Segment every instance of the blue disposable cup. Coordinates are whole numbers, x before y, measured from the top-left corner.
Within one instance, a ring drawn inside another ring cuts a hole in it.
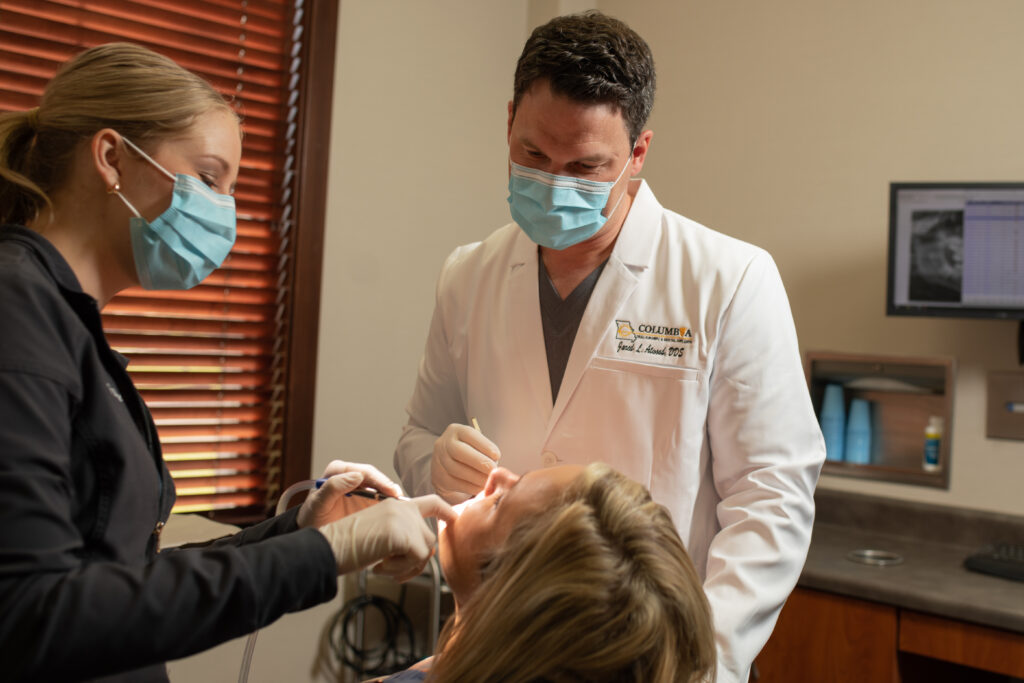
[[[825,442],[827,461],[842,461],[844,457],[845,435],[845,402],[843,389],[841,385],[833,383],[826,385],[820,413],[820,424]]]
[[[849,416],[846,428],[844,455],[847,462],[858,464],[871,464],[871,409],[870,402],[864,399],[852,399],[850,405]]]

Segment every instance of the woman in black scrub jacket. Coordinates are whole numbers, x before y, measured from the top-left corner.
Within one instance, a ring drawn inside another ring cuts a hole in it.
[[[373,504],[343,494],[364,485],[398,496],[400,489],[373,467],[335,461],[326,469],[327,483],[297,508],[207,546],[159,552],[159,534],[176,497],[149,413],[125,370],[125,360],[107,346],[99,311],[120,289],[139,285],[151,289],[185,289],[196,285],[224,260],[235,238],[234,187],[241,155],[239,118],[207,82],[147,49],[127,44],[110,44],[85,51],[60,68],[37,109],[0,115],[0,430],[0,678],[7,680],[168,680],[164,664],[265,626],[282,615],[329,600],[335,595],[338,574],[370,566],[402,580],[418,573],[432,554],[434,538],[423,516],[451,517],[451,510],[435,496]]]

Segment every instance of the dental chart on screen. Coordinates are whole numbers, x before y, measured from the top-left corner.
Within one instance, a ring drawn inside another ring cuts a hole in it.
[[[963,317],[1024,318],[1024,183],[892,183],[890,190],[889,249],[887,313],[893,315],[953,316]]]

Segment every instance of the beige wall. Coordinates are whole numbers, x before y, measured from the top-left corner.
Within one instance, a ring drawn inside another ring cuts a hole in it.
[[[807,0],[765,3],[604,0],[600,8],[627,21],[650,42],[658,67],[659,89],[651,124],[656,135],[645,174],[663,203],[714,228],[767,248],[776,257],[790,296],[802,349],[954,357],[959,365],[955,397],[950,491],[824,476],[821,486],[1024,515],[1024,443],[985,439],[985,372],[1016,369],[1016,322],[893,318],[884,316],[889,181],[1020,180],[1024,174],[1024,44],[1017,29],[1024,24],[1024,4],[1013,1],[862,0],[858,2]]]
[[[405,414],[433,305],[435,281],[444,258],[456,245],[481,239],[508,219],[505,198],[506,157],[505,126],[514,65],[527,31],[527,1],[478,2],[469,0],[343,0],[341,11],[330,169],[331,196],[328,200],[314,448],[317,472],[333,457],[372,462],[393,475],[391,457]]]

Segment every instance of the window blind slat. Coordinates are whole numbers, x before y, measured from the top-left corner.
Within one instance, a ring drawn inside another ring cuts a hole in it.
[[[231,303],[202,302],[186,300],[178,301],[170,300],[148,299],[133,300],[130,296],[118,296],[104,308],[111,314],[123,312],[133,314],[187,318],[198,317],[206,319],[215,319],[257,322],[272,320],[273,312],[269,306],[258,307]]]
[[[280,70],[286,55],[267,49],[268,41],[258,34],[249,35],[239,26],[227,28],[223,31],[212,31],[208,22],[190,21],[182,15],[178,26],[189,30],[179,30],[175,27],[165,27],[158,23],[150,23],[146,14],[140,14],[128,19],[45,0],[5,0],[4,28],[29,36],[73,45],[80,44],[93,45],[125,39],[216,58],[224,58],[244,48],[246,61],[265,68]],[[238,39],[245,34],[244,42]]]
[[[21,93],[8,90],[4,88],[0,87],[0,101],[3,101],[6,108],[13,110],[23,110],[32,108],[38,104],[38,98]]]
[[[230,320],[204,319],[196,317],[180,318],[122,315],[113,315],[104,308],[103,322],[104,328],[108,333],[127,332],[142,332],[153,334],[193,335],[231,339],[272,339],[274,326],[270,321],[244,322]]]
[[[178,407],[206,407],[214,410],[226,407],[261,404],[269,400],[270,391],[262,387],[256,390],[247,389],[211,391],[192,389],[164,390],[148,390],[144,388],[140,389],[140,393],[151,410]]]
[[[203,492],[212,488],[219,492],[251,491],[260,489],[262,485],[262,479],[259,475],[227,473],[223,474],[213,474],[200,472],[192,475],[179,477],[177,481],[180,495],[187,495]]]
[[[163,443],[177,442],[199,439],[200,441],[212,437],[216,440],[251,439],[259,438],[263,431],[259,425],[239,424],[228,424],[209,428],[196,426],[158,425],[158,432]]]
[[[206,0],[202,2],[176,3],[169,8],[173,11],[188,15],[208,15],[212,12],[224,11],[237,13],[241,7],[250,20],[275,24],[280,28],[285,28],[293,3],[276,0],[230,0]],[[124,1],[138,7],[138,12],[145,13],[147,7],[154,7],[162,9],[168,9],[168,3],[164,0],[126,0]],[[63,2],[72,2],[77,4],[81,0],[59,0]],[[281,35],[282,40],[287,36]]]
[[[6,75],[19,74],[28,77],[33,77],[40,80],[44,85],[52,73],[52,62],[10,51],[7,42],[3,41],[0,45],[0,72]],[[0,32],[0,38],[4,35]]]
[[[131,299],[138,298],[144,301],[176,302],[175,301],[189,302],[196,305],[224,303],[230,302],[232,306],[243,304],[268,307],[276,301],[276,292],[260,289],[232,288],[225,289],[211,285],[203,284],[188,290],[174,291],[163,297],[154,297],[154,292],[135,288],[123,291],[120,296],[125,299]]]
[[[267,37],[271,51],[283,38],[283,25],[281,21],[252,12],[239,1],[221,5],[211,2],[199,4],[174,4],[161,0],[92,0],[88,11],[142,21],[155,26],[165,26],[172,29],[187,27],[189,20],[199,20],[210,25],[215,38],[223,35],[226,28],[237,31],[240,27],[248,34],[260,34]],[[76,7],[80,4],[79,0],[51,0],[54,4]],[[240,24],[244,15],[245,23]]]
[[[109,20],[124,20],[128,25],[137,24],[173,32],[185,32],[211,40],[220,42],[235,43],[227,36],[241,32],[246,33],[246,45],[272,51],[282,38],[281,26],[243,12],[240,4],[233,8],[219,7],[209,4],[176,6],[171,3],[145,5],[125,0],[91,0],[89,10],[78,10],[78,0],[49,0],[45,2],[31,2],[39,16],[43,16],[52,21],[63,22],[65,13],[74,12],[80,17],[85,16],[100,25]]]
[[[107,331],[108,341],[130,357],[135,349],[144,349],[149,351],[191,353],[197,354],[210,353],[220,353],[234,355],[269,356],[273,347],[268,340],[260,339],[254,340],[211,337],[178,336],[123,334]]]
[[[158,425],[162,424],[183,423],[200,423],[204,421],[215,420],[222,422],[252,422],[267,418],[270,408],[262,406],[248,406],[228,407],[220,409],[213,413],[207,408],[195,407],[165,408],[153,410],[153,416]]]
[[[152,371],[170,375],[172,367],[175,377],[179,376],[182,370],[194,373],[205,373],[213,369],[228,373],[235,372],[257,372],[267,364],[268,356],[241,356],[222,354],[170,354],[129,352],[125,354],[131,363],[133,372]]]
[[[219,510],[247,510],[258,511],[264,504],[265,492],[257,491],[252,493],[223,495],[181,495],[174,511],[180,513],[186,513],[205,512]]]
[[[261,467],[265,467],[266,459],[262,457],[266,453],[267,443],[262,440],[249,440],[245,441],[219,442],[169,443],[163,445],[165,461],[177,463],[209,463],[211,467],[216,462],[224,460],[246,459]]]
[[[264,463],[257,459],[249,457],[227,457],[189,460],[184,459],[168,461],[168,469],[177,476],[182,473],[195,476],[204,471],[210,471],[220,473],[258,472]]]

